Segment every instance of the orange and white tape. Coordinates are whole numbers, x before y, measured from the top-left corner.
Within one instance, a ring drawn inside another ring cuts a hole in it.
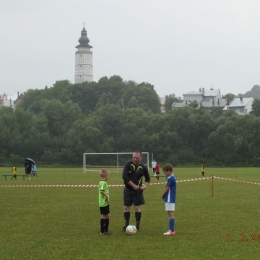
[[[47,184],[45,185],[0,185],[1,188],[18,188],[25,187],[29,188],[42,187],[53,187],[58,188],[56,187],[75,188],[96,188],[99,186],[95,184],[77,185],[55,185]],[[256,182],[242,181],[235,179],[220,177],[214,176],[210,176],[212,177],[195,178],[182,180],[177,180],[178,183],[195,181],[208,180],[213,178],[217,179],[226,180],[244,183],[251,184],[260,185],[260,183]],[[111,184],[113,185],[109,185],[109,187],[122,187],[125,185],[123,184]],[[149,185],[157,185],[166,184],[166,182],[158,182],[154,183],[150,183]]]

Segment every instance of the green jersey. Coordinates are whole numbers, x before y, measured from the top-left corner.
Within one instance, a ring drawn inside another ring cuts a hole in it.
[[[108,205],[109,204],[106,200],[106,197],[100,193],[100,191],[104,191],[109,198],[109,190],[108,185],[104,180],[100,180],[99,185],[99,207],[104,207]]]

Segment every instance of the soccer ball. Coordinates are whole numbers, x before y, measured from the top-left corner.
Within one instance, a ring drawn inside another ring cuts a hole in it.
[[[129,236],[130,235],[136,234],[137,230],[136,226],[134,225],[128,225],[126,228],[126,232]]]

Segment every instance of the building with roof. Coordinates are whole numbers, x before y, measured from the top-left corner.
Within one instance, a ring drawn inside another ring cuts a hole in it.
[[[16,94],[14,94],[12,95],[4,93],[5,94],[0,94],[0,108],[3,107],[10,107],[14,109],[15,109],[16,106],[18,102],[19,102],[22,95],[19,94],[19,92]]]
[[[203,107],[210,112],[212,108],[217,107],[223,108],[227,105],[227,101],[226,99],[222,99],[221,96],[220,89],[215,89],[211,88],[208,90],[203,89],[205,88],[199,88],[199,92],[193,91],[189,92],[185,94],[183,94],[183,102],[174,102],[172,106],[172,110],[173,109],[190,106],[189,105],[193,102],[198,104],[199,108],[201,106]]]
[[[87,32],[84,26],[81,32],[81,36],[78,41],[79,43],[80,44],[75,47],[78,49],[75,54],[75,83],[92,82],[93,80],[93,60],[92,51],[90,50],[93,46],[89,45],[90,40],[87,36]]]
[[[219,89],[216,89],[216,90],[212,88],[209,90],[205,90],[204,88],[200,88],[198,93],[194,91],[184,94],[183,95],[184,102],[188,101],[191,102],[195,102],[199,103],[212,100],[215,102],[213,103],[217,103],[218,100],[219,102],[221,98],[221,94]]]
[[[10,95],[3,93],[5,94],[0,94],[0,107],[14,107],[14,100],[11,100],[11,99]]]
[[[251,97],[241,97],[237,98],[234,98],[230,103],[230,104],[225,106],[223,110],[224,111],[230,110],[234,110],[237,114],[242,115],[248,115],[252,110],[252,106],[254,99]]]

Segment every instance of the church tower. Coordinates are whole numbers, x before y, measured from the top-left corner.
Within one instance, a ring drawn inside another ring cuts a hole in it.
[[[75,47],[78,49],[75,54],[75,83],[82,83],[86,81],[91,82],[93,81],[93,66],[92,51],[90,50],[92,47],[89,43],[90,40],[87,36],[87,32],[84,26],[81,32],[81,36],[78,41],[79,45]]]

